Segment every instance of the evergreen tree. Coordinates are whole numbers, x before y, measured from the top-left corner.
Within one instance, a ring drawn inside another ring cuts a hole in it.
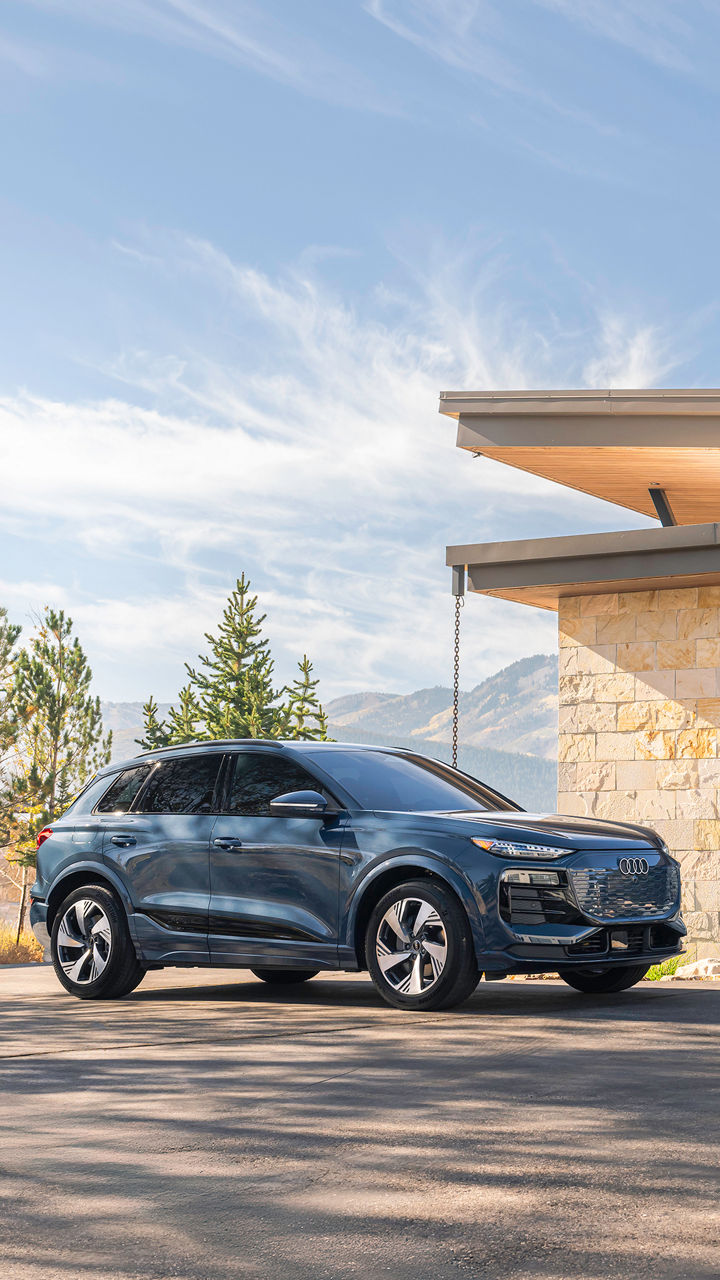
[[[15,753],[15,748],[20,726],[13,697],[14,669],[17,641],[21,633],[21,627],[9,623],[6,608],[0,608],[0,848],[6,847],[11,842],[14,823],[14,791],[12,769]]]
[[[169,745],[170,737],[166,723],[158,718],[158,704],[151,695],[143,707],[144,731],[144,738],[135,741],[146,750],[152,750]]]
[[[20,652],[14,666],[13,700],[20,727],[16,743],[16,770],[13,782],[15,811],[24,813],[23,829],[17,842],[14,859],[24,870],[17,934],[22,928],[29,868],[35,864],[35,836],[39,830],[59,816],[92,775],[110,759],[111,735],[103,736],[100,700],[90,694],[92,673],[78,639],[72,635],[73,621],[62,612],[47,608],[27,649]]]
[[[276,689],[273,678],[274,666],[268,639],[261,634],[266,615],[258,613],[258,597],[251,593],[249,580],[243,574],[229,598],[216,634],[206,633],[207,655],[199,657],[196,669],[186,664],[188,683],[180,694],[178,707],[171,710],[166,724],[157,718],[157,702],[151,697],[144,707],[144,737],[138,742],[147,749],[188,741],[242,738],[275,739],[285,737],[323,740],[327,738],[326,718],[316,692],[318,681],[312,678],[312,665],[306,655],[299,665],[300,674],[290,686]]]
[[[288,722],[285,736],[296,739],[327,741],[327,719],[316,692],[320,680],[312,678],[313,666],[306,654],[298,664],[300,674],[291,685],[286,687]]]

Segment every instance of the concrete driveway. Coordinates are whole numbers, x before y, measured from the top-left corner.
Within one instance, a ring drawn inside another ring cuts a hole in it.
[[[115,1004],[82,1004],[62,992],[48,967],[0,969],[2,1104],[0,1247],[2,1280],[223,1280],[227,1278],[447,1280],[601,1277],[711,1279],[720,1276],[720,984],[646,984],[622,996],[585,998],[560,983],[484,984],[461,1011],[423,1016],[398,1013],[381,1004],[365,976],[316,979],[302,989],[271,989],[240,971],[171,971],[150,975],[130,998]]]

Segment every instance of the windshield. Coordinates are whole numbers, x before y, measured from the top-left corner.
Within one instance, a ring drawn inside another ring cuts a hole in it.
[[[405,812],[414,811],[456,811],[502,809],[518,809],[517,805],[468,776],[438,762],[421,757],[349,748],[312,751],[303,754],[342,786],[362,809]]]

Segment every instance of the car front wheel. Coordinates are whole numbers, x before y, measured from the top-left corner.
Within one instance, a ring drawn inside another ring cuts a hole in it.
[[[622,966],[596,970],[564,968],[559,970],[560,976],[567,984],[579,991],[590,994],[617,993],[628,989],[643,979],[648,969],[648,965]]]
[[[102,885],[86,885],[72,892],[61,904],[54,918],[51,939],[51,953],[56,975],[67,991],[81,999],[111,999],[125,996],[138,985],[146,971],[138,959],[130,936],[124,910],[113,893]]]
[[[366,958],[372,980],[385,1001],[399,1008],[424,1011],[452,1007],[467,999],[477,985],[479,978],[469,921],[461,904],[450,889],[429,880],[416,880],[401,884],[382,897],[371,914],[366,935]]]

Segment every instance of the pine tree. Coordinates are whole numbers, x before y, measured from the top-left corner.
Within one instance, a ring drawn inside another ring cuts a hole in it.
[[[170,737],[166,723],[158,718],[158,704],[151,695],[143,707],[144,737],[135,741],[145,750],[152,750],[169,745]]]
[[[198,671],[187,665],[188,677],[193,690],[203,728],[203,736],[209,739],[228,738],[271,738],[279,736],[280,720],[277,703],[281,692],[273,687],[274,664],[270,652],[268,639],[261,636],[265,615],[257,616],[257,596],[250,593],[250,583],[243,574],[229,598],[216,637],[206,632],[210,655],[200,657]]]
[[[15,824],[13,765],[20,724],[13,699],[14,665],[16,658],[16,645],[21,633],[20,626],[9,623],[6,608],[0,608],[0,849],[5,849],[12,842]],[[16,878],[0,854],[0,873],[14,885]]]
[[[327,741],[327,719],[316,693],[319,679],[312,679],[313,666],[306,654],[298,664],[300,674],[291,685],[286,687],[287,699],[286,703],[288,720],[285,736],[296,739]]]
[[[211,740],[241,738],[275,739],[285,737],[327,740],[326,718],[316,692],[318,680],[312,678],[312,665],[306,655],[299,664],[300,674],[290,686],[278,690],[274,685],[274,666],[268,639],[261,634],[266,615],[258,615],[258,597],[251,593],[249,580],[243,574],[229,598],[216,634],[205,633],[209,652],[199,658],[197,669],[186,664],[188,683],[180,694],[178,707],[171,710],[167,723],[158,719],[156,701],[151,697],[144,707],[144,737],[138,742],[147,749],[194,740]]]
[[[38,830],[59,816],[90,777],[110,759],[111,735],[103,736],[100,700],[90,693],[92,673],[78,639],[72,635],[73,623],[63,612],[47,608],[27,649],[19,653],[14,667],[13,701],[20,728],[16,744],[16,771],[13,783],[15,809],[24,813],[23,829],[17,842],[14,859],[24,870],[17,934],[22,928],[28,872],[35,862],[35,836]]]

